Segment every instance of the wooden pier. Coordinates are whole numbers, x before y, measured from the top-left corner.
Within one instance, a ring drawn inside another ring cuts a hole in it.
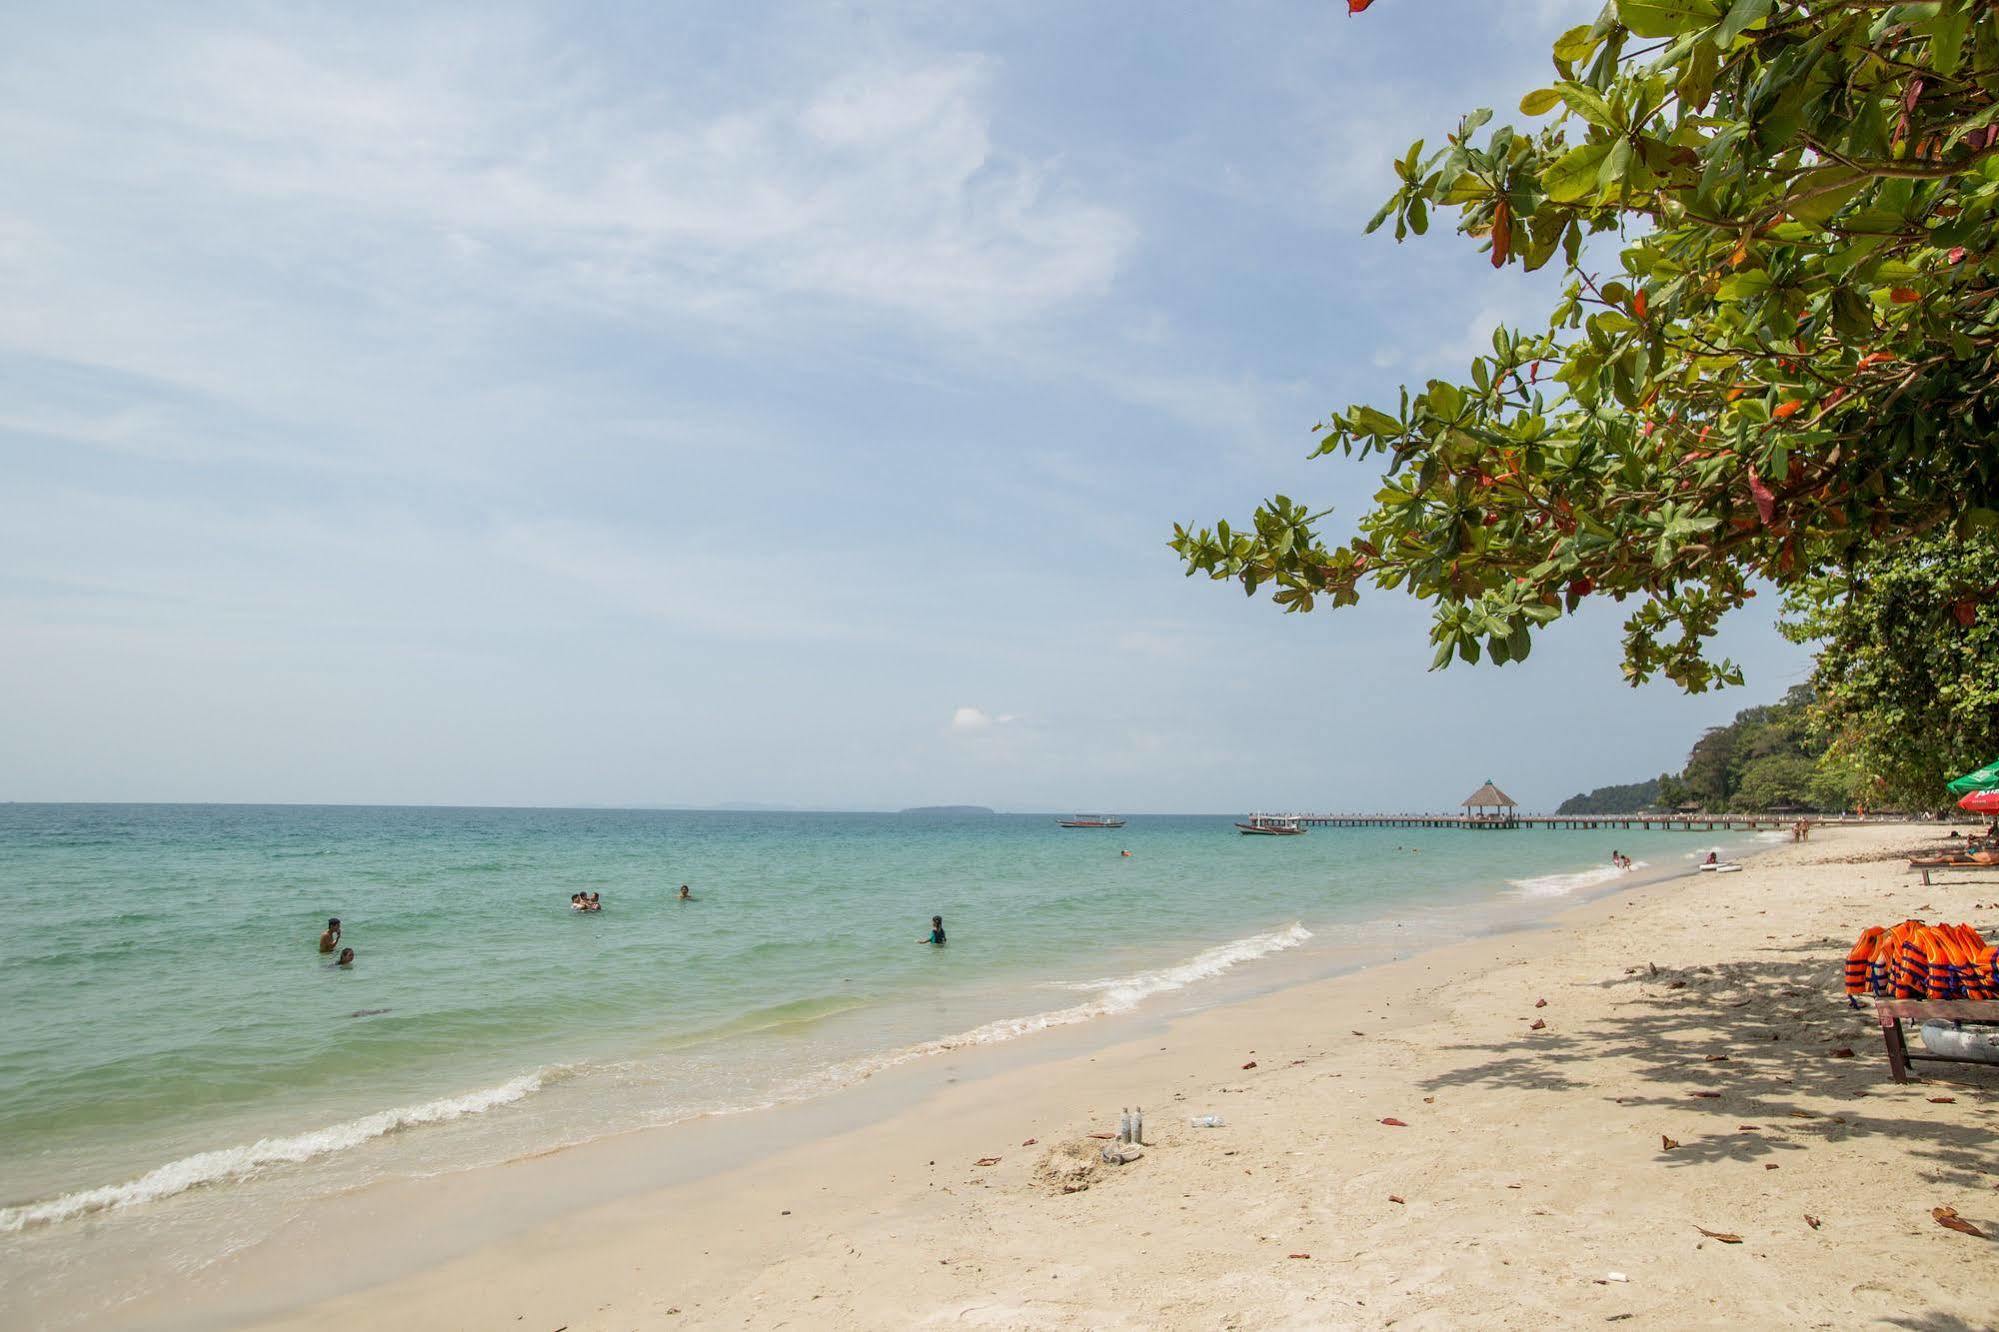
[[[1694,832],[1786,830],[1798,820],[1792,816],[1729,814],[1671,814],[1647,813],[1612,815],[1374,814],[1301,814],[1294,816],[1307,827],[1370,827],[1441,828],[1473,830],[1511,830],[1532,828],[1585,830],[1629,829]]]

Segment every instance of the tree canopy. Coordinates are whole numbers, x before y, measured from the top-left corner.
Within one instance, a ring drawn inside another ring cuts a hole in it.
[[[1534,632],[1595,596],[1636,603],[1624,625],[1624,673],[1635,684],[1661,673],[1692,692],[1741,679],[1738,668],[1706,652],[1719,619],[1754,595],[1758,578],[1798,589],[1928,532],[1957,539],[1998,526],[1999,268],[1992,232],[1999,201],[1999,7],[1986,0],[1613,0],[1594,23],[1570,30],[1553,45],[1555,81],[1522,97],[1520,112],[1540,126],[1490,128],[1490,112],[1474,111],[1431,153],[1420,140],[1395,164],[1401,183],[1368,230],[1393,222],[1396,239],[1423,234],[1439,209],[1488,251],[1493,267],[1564,265],[1568,281],[1544,328],[1501,328],[1462,378],[1403,388],[1394,400],[1333,413],[1315,452],[1385,460],[1382,489],[1343,542],[1321,536],[1327,513],[1278,494],[1243,524],[1176,525],[1172,545],[1188,566],[1299,611],[1355,603],[1365,586],[1403,590],[1434,605],[1435,663],[1525,658]],[[1614,244],[1615,264],[1593,272],[1594,256]]]
[[[1786,631],[1797,639],[1819,643],[1811,715],[1815,731],[1828,749],[1826,764],[1844,771],[1858,801],[1917,809],[1946,805],[1945,782],[1999,756],[1999,623],[1978,610],[1999,588],[1999,537],[1983,532],[1961,539],[1934,533],[1904,542],[1844,573],[1802,581],[1786,597]]]
[[[1710,728],[1695,743],[1681,772],[1659,778],[1658,803],[1668,806],[1690,803],[1710,811],[1762,812],[1781,807],[1824,810],[1845,808],[1852,795],[1844,767],[1822,763],[1825,745],[1811,724],[1814,696],[1810,686],[1793,687],[1778,703],[1741,710],[1727,725]]]

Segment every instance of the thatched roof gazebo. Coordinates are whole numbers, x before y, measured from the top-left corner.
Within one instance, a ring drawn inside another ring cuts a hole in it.
[[[1517,803],[1488,780],[1461,804],[1466,811],[1465,819],[1469,826],[1504,828],[1516,827]]]

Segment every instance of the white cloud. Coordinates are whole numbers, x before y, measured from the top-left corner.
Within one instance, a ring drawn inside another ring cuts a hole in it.
[[[993,714],[979,707],[966,705],[955,708],[949,724],[950,731],[959,734],[981,734],[1015,722],[1019,719],[1011,714]]]
[[[914,55],[805,88],[738,92],[735,103],[690,104],[620,86],[602,67],[533,33],[474,25],[433,46],[458,57],[421,59],[352,31],[213,34],[175,28],[152,35],[144,59],[91,46],[69,58],[87,62],[123,55],[121,77],[80,80],[58,68],[13,79],[16,109],[0,116],[10,175],[80,177],[94,188],[163,191],[214,220],[251,264],[341,263],[321,248],[333,223],[359,249],[343,277],[393,298],[398,273],[421,266],[425,287],[497,284],[519,298],[640,314],[742,321],[787,313],[800,300],[968,329],[1027,319],[1106,289],[1135,240],[1125,216],[1086,197],[1057,163],[1008,150],[996,125],[989,64],[950,52]],[[24,313],[15,336],[52,311]],[[0,234],[0,263],[18,247]]]

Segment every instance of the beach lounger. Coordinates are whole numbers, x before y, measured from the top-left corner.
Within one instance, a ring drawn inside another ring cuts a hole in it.
[[[1898,1084],[1909,1081],[1909,1063],[1917,1061],[1947,1063],[1974,1063],[1990,1068],[1995,1066],[1985,1061],[1965,1059],[1927,1052],[1911,1053],[1906,1044],[1901,1024],[1905,1021],[1945,1020],[1999,1022],[1999,1000],[1953,1000],[1941,1001],[1876,999],[1874,1007],[1881,1029],[1893,1077]]]

